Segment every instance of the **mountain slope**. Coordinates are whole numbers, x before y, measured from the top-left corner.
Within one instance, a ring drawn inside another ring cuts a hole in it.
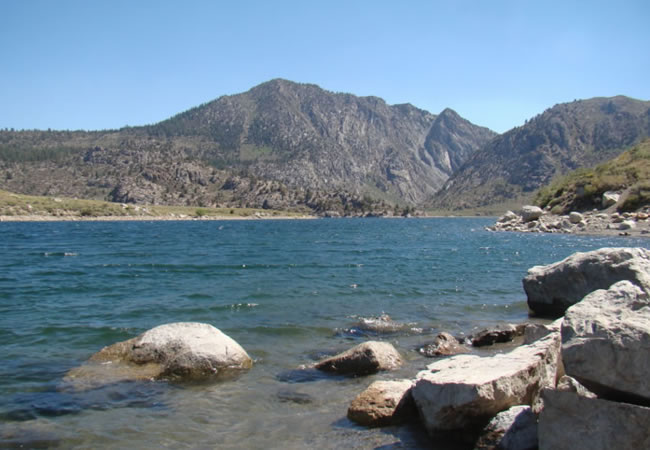
[[[546,184],[555,177],[577,168],[597,164],[613,157],[650,134],[650,103],[619,96],[611,98],[599,98],[556,105],[521,126],[497,137],[472,155],[431,200],[431,204],[437,208],[461,209],[492,205],[520,198],[529,198],[534,190]]]
[[[388,105],[380,98],[328,92],[314,85],[297,83],[276,79],[258,86],[245,93],[221,98],[176,116],[151,128],[152,134],[165,136],[200,135],[208,137],[218,144],[218,149],[210,157],[224,165],[244,165],[256,175],[272,178],[290,185],[326,190],[346,189],[363,192],[382,193],[387,197],[416,204],[439,189],[454,169],[449,160],[456,166],[496,134],[489,130],[473,125],[448,109],[439,117],[409,105]]]
[[[277,79],[261,84],[242,94],[221,97],[154,125],[97,132],[0,131],[0,187],[17,193],[105,199],[131,203],[200,205],[205,206],[240,206],[288,208],[304,206],[320,211],[330,208],[345,211],[383,201],[414,205],[431,196],[469,155],[495,135],[491,130],[473,125],[449,109],[437,116],[409,105],[388,105],[380,98],[328,92],[316,86]]]

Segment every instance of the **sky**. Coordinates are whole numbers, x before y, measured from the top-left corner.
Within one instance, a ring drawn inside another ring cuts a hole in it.
[[[0,128],[94,130],[151,124],[218,97],[243,92],[274,77],[315,84],[330,91],[381,97],[390,104],[409,103],[436,114],[448,107],[474,123],[503,133],[555,104],[599,96],[624,95],[650,101],[650,2],[646,0],[615,1],[495,0],[397,1],[391,0],[266,1],[66,0],[0,0]]]

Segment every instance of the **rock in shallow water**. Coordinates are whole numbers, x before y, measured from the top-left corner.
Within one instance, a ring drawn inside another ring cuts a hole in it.
[[[375,373],[380,371],[396,369],[402,365],[402,359],[398,351],[389,342],[373,341],[368,341],[352,348],[345,352],[319,362],[315,366],[316,369],[328,372],[347,375],[365,375]]]
[[[396,380],[392,381],[376,381],[354,399],[349,406],[347,415],[349,419],[361,425],[375,427],[401,424],[417,417],[417,412],[410,391],[414,383],[410,380]]]
[[[455,354],[468,352],[468,349],[460,343],[455,337],[450,334],[445,332],[442,332],[435,336],[433,342],[421,346],[418,350],[419,353],[427,357],[434,357],[455,355]]]
[[[519,325],[505,324],[492,329],[482,330],[471,338],[472,345],[475,347],[479,347],[492,345],[496,343],[503,343],[512,341],[517,336],[523,335],[526,325]]]
[[[81,387],[89,387],[121,381],[159,379],[182,380],[200,380],[216,378],[252,367],[252,360],[243,348],[234,340],[209,324],[199,323],[172,323],[153,328],[135,338],[114,344],[104,348],[90,358],[88,362],[81,367],[73,369],[66,375],[65,380]]]

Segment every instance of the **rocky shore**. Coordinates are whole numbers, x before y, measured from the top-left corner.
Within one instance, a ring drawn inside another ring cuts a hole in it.
[[[550,325],[529,324],[483,335],[503,336],[501,342],[524,333],[523,344],[508,352],[486,357],[462,354],[441,358],[416,375],[415,379],[374,382],[352,402],[347,415],[350,419],[366,426],[382,426],[416,420],[421,422],[433,440],[455,448],[494,449],[583,449],[650,448],[650,383],[646,375],[650,370],[650,251],[645,249],[606,248],[593,252],[577,253],[555,264],[533,267],[523,281],[530,309],[538,314],[562,316]]]
[[[495,224],[486,229],[492,231],[506,231],[523,232],[606,235],[635,236],[650,236],[650,207],[646,207],[636,212],[619,213],[610,209],[604,211],[598,210],[587,212],[571,212],[566,215],[556,215],[535,206],[523,206],[519,212],[509,211],[499,218]]]
[[[650,371],[650,250],[639,248],[604,248],[596,251],[574,254],[558,263],[530,268],[523,282],[530,310],[538,316],[558,318],[553,322],[508,325],[478,333],[471,337],[459,339],[443,331],[418,351],[434,360],[411,378],[389,380],[385,375],[402,367],[406,357],[390,343],[379,340],[367,341],[337,355],[326,357],[311,366],[298,368],[297,372],[319,372],[324,376],[363,377],[381,372],[385,374],[352,399],[347,414],[350,420],[366,427],[398,426],[405,423],[418,424],[426,430],[432,441],[443,448],[506,449],[581,449],[650,448],[650,384],[647,375]],[[69,372],[65,380],[80,389],[123,380],[164,380],[178,382],[211,379],[224,380],[223,375],[234,376],[252,367],[252,360],[236,342],[210,325],[197,323],[178,323],[156,327],[135,338],[106,347],[91,357],[87,363]],[[362,324],[380,334],[400,329],[386,314]],[[510,345],[488,356],[472,353],[469,348],[496,345],[509,341]]]

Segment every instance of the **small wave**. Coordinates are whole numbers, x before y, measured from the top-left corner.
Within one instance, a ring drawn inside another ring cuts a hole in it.
[[[424,331],[414,323],[399,322],[392,320],[390,316],[385,313],[376,317],[371,317],[351,316],[358,321],[351,327],[336,330],[337,335],[357,337],[367,337],[383,335],[404,334],[420,334]]]
[[[78,256],[78,253],[74,252],[44,252],[43,251],[42,256],[47,257],[73,257]]]

